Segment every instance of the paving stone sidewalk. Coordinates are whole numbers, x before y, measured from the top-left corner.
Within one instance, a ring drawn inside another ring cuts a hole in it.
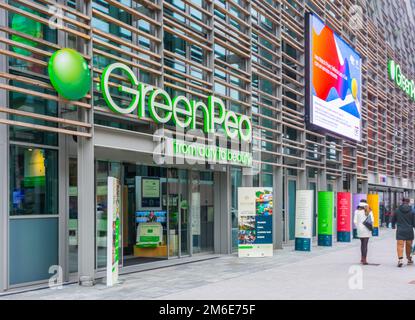
[[[239,258],[235,255],[222,256],[215,259],[129,274],[120,276],[120,284],[108,289],[102,282],[91,288],[80,287],[75,284],[65,286],[59,290],[46,289],[4,296],[0,296],[0,299],[123,299],[131,300],[136,299],[415,299],[415,284],[411,284],[415,279],[415,266],[406,266],[400,269],[396,267],[395,230],[381,229],[381,236],[370,239],[368,261],[380,264],[361,267],[358,263],[360,242],[356,239],[351,243],[336,243],[330,248],[314,246],[311,253],[293,251],[292,245],[276,251],[274,256],[269,258]],[[363,288],[359,289],[361,283]]]

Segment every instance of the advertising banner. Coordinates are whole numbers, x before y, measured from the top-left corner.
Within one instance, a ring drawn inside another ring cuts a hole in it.
[[[273,254],[272,216],[273,212],[273,188],[260,188],[240,187],[238,190],[238,218],[239,222],[238,241],[238,257],[255,257],[272,256]]]
[[[120,251],[120,221],[121,199],[120,181],[113,177],[108,177],[107,213],[107,278],[106,280],[107,286],[111,286],[118,281],[118,274]]]
[[[337,195],[337,242],[351,242],[351,207],[352,203],[351,202],[352,198],[351,197],[351,193],[347,192],[338,192]]]
[[[296,208],[295,231],[295,250],[300,251],[311,251],[311,243],[313,226],[314,190],[296,190]]]
[[[357,231],[356,227],[353,222],[354,218],[354,214],[361,200],[367,200],[367,194],[359,193],[354,193],[352,199],[352,221],[353,235],[353,239],[358,239],[357,235]]]
[[[311,129],[320,129],[333,132],[355,141],[361,141],[361,102],[362,86],[361,73],[362,63],[359,54],[316,16],[311,14],[307,14],[307,33],[306,48],[307,80],[306,84],[307,92],[306,109],[307,121]]]
[[[379,195],[377,194],[368,194],[367,196],[367,200],[368,204],[372,211],[374,219],[373,224],[373,228],[372,235],[374,236],[378,236],[379,234]]]
[[[332,246],[333,224],[334,202],[334,192],[328,191],[319,191],[318,194],[318,246]]]

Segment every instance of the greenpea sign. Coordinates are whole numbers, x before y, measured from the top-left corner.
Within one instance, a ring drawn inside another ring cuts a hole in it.
[[[184,96],[171,97],[165,90],[142,83],[138,82],[137,78],[133,72],[127,65],[120,63],[115,63],[106,67],[103,72],[101,80],[101,87],[104,98],[109,108],[114,112],[122,114],[129,114],[137,110],[137,114],[139,118],[145,117],[146,103],[151,118],[157,123],[163,124],[172,121],[179,127],[184,128],[196,129],[196,124],[197,112],[200,111],[203,115],[203,131],[206,133],[213,133],[216,125],[221,125],[227,136],[233,139],[239,137],[242,141],[250,142],[252,138],[252,125],[249,117],[245,115],[236,115],[235,112],[226,110],[222,100],[213,96],[208,97],[207,106],[203,101],[189,100]],[[118,91],[131,94],[133,98],[127,107],[122,107],[116,104],[111,95],[109,81],[110,75],[116,70],[123,71],[127,76],[133,87],[128,87],[121,85],[118,86]]]
[[[75,50],[68,48],[64,48],[53,53],[48,64],[48,71],[50,80],[52,85],[59,94],[65,98],[71,100],[78,100],[84,97],[89,92],[91,84],[91,75],[87,63],[81,54]]]
[[[334,203],[334,192],[326,191],[319,191],[318,194],[318,246],[331,246],[332,244],[333,225]]]
[[[414,100],[415,102],[415,85],[414,80],[411,80],[406,77],[402,72],[400,65],[395,63],[395,61],[391,59],[388,63],[388,73],[390,80],[394,81],[396,85],[408,95],[410,99]]]

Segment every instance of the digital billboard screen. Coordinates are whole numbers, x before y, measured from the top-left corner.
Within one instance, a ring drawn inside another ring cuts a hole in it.
[[[307,14],[306,18],[307,30],[306,52],[307,56],[306,69],[306,116],[309,127],[314,130],[328,131],[356,141],[361,141],[361,97],[362,91],[361,70],[362,64],[361,59],[357,52],[352,48],[331,29],[313,14]]]

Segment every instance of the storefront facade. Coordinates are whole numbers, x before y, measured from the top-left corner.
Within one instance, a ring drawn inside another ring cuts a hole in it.
[[[87,285],[105,276],[106,258],[107,177],[117,178],[121,187],[121,272],[142,268],[236,252],[238,235],[238,187],[251,186],[274,187],[273,237],[275,250],[294,240],[296,191],[307,189],[317,191],[381,192],[385,205],[396,206],[403,195],[415,198],[415,155],[415,134],[411,128],[415,117],[413,100],[387,77],[389,57],[399,62],[408,79],[414,79],[413,34],[394,35],[393,30],[411,24],[409,9],[401,19],[395,19],[395,1],[385,1],[381,8],[344,1],[329,2],[323,7],[316,1],[133,1],[30,1],[10,0],[0,5],[0,130],[0,291],[45,283],[58,272],[64,281],[77,281]],[[363,57],[362,82],[362,134],[360,143],[332,133],[310,130],[306,124],[305,15],[313,11]],[[63,98],[75,92],[59,85],[59,77],[52,79],[49,66],[52,55],[63,48],[75,49],[83,58],[91,75],[84,95]],[[177,148],[173,156],[158,149],[167,141],[186,141],[190,128],[202,132],[199,142],[207,145],[213,138],[215,146],[236,151],[221,162],[209,162],[204,148],[202,159],[182,159],[186,148]],[[137,245],[139,221],[159,222],[161,235],[157,250],[144,250]],[[359,5],[366,28],[354,29],[347,17],[353,5]],[[106,72],[115,63],[125,66],[112,72],[107,82],[103,82]],[[155,93],[158,88],[167,94]],[[209,106],[213,100],[213,114]]]

